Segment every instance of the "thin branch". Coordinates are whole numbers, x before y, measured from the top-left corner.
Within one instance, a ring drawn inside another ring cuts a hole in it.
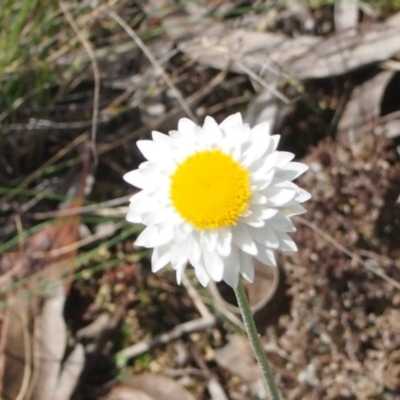
[[[156,346],[166,344],[183,336],[193,332],[210,328],[214,326],[216,322],[216,317],[212,316],[197,319],[180,324],[175,327],[170,331],[166,333],[157,336],[153,339],[148,341],[143,341],[122,350],[117,354],[117,358],[121,356],[128,359],[136,357],[142,354],[147,352]]]

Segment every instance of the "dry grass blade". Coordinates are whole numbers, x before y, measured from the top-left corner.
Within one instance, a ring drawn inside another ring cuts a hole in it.
[[[95,54],[91,45],[84,34],[79,28],[77,24],[66,6],[63,1],[59,1],[60,7],[69,23],[86,50],[90,59],[92,67],[94,79],[94,86],[93,109],[92,122],[91,135],[93,154],[95,162],[97,163],[96,143],[97,129],[99,114],[100,85],[100,74],[98,65]]]
[[[196,121],[197,119],[191,110],[187,102],[183,97],[178,89],[169,77],[160,63],[156,59],[148,48],[136,33],[120,16],[113,11],[109,9],[109,15],[118,22],[121,26],[134,41],[143,52],[152,64],[160,74],[168,86],[172,91],[176,97],[180,105],[190,119]]]

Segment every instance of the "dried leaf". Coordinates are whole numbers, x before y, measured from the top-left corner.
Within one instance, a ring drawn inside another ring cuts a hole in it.
[[[53,399],[58,385],[58,380],[60,373],[62,361],[66,346],[66,327],[63,315],[63,311],[65,300],[64,290],[60,281],[55,288],[49,292],[45,300],[40,314],[35,321],[35,350],[38,356],[38,364],[36,368],[36,380],[33,384],[33,391],[31,400],[49,400]]]
[[[183,41],[179,44],[179,48],[193,59],[202,64],[223,70],[227,69],[241,74],[247,70],[265,77],[272,75],[278,77],[288,76],[299,79],[325,78],[331,76],[340,75],[364,66],[386,60],[400,51],[400,12],[382,23],[375,23],[338,32],[326,38],[304,35],[292,38],[277,33],[247,31],[243,29],[229,30],[222,24],[214,24],[195,38]]]
[[[215,359],[219,366],[224,368],[234,375],[236,375],[249,385],[254,397],[255,396],[259,396],[256,398],[266,398],[266,392],[264,386],[260,369],[254,358],[252,350],[248,341],[244,336],[237,335],[235,334],[230,336],[227,344],[222,348],[216,350],[215,355]]]
[[[354,89],[350,99],[347,104],[343,114],[339,122],[338,127],[339,131],[346,130],[359,127],[368,122],[374,123],[380,115],[382,98],[388,84],[394,75],[394,71],[383,71]]]
[[[69,400],[74,390],[78,383],[79,379],[84,367],[85,359],[85,354],[84,347],[78,343],[74,348],[70,355],[68,356],[63,365],[62,371],[58,383],[56,400]]]
[[[151,397],[139,390],[129,386],[119,385],[112,389],[112,390],[106,398],[105,400],[153,400]]]
[[[216,378],[212,377],[209,380],[207,387],[212,400],[229,400],[222,387],[220,383]]]
[[[188,400],[195,400],[195,398],[179,384],[170,378],[161,375],[147,374],[129,377],[123,380],[122,385],[115,387],[107,397],[106,400]]]
[[[249,69],[257,74],[263,74],[268,72],[279,77],[283,74],[281,67],[285,58],[291,59],[306,54],[311,48],[319,43],[321,39],[313,36],[303,35],[293,39],[281,34],[266,32],[255,32],[242,29],[229,30],[222,24],[214,24],[194,39],[185,41],[179,44],[180,50],[186,53],[193,59],[200,63],[219,69],[223,70],[227,69],[234,72],[243,73],[245,69]]]
[[[317,45],[311,48],[296,60],[294,56],[282,61],[276,60],[284,69],[290,75],[299,79],[322,78],[343,74],[364,66],[386,60],[390,58],[400,51],[400,13],[398,13],[383,23],[377,23],[351,30],[341,31],[326,39],[322,39]]]
[[[4,344],[4,349],[1,355],[4,366],[4,371],[2,379],[2,390],[1,394],[4,399],[24,399],[32,373],[32,343],[26,309],[24,310],[20,307],[10,304],[5,314],[5,325],[3,326]]]

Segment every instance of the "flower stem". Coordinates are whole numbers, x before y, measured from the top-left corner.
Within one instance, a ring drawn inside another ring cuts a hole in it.
[[[235,291],[235,293],[242,316],[244,324],[252,349],[263,374],[264,382],[268,393],[271,400],[280,400],[281,398],[270,366],[267,359],[260,340],[249,304],[242,281],[240,279],[238,285]]]

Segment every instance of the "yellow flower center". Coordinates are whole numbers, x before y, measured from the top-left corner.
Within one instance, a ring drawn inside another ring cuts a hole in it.
[[[192,224],[198,229],[212,229],[234,225],[242,213],[247,209],[251,194],[249,172],[230,156],[218,150],[204,150],[191,155],[182,162],[171,176],[170,194],[173,205],[178,213],[188,222]]]

